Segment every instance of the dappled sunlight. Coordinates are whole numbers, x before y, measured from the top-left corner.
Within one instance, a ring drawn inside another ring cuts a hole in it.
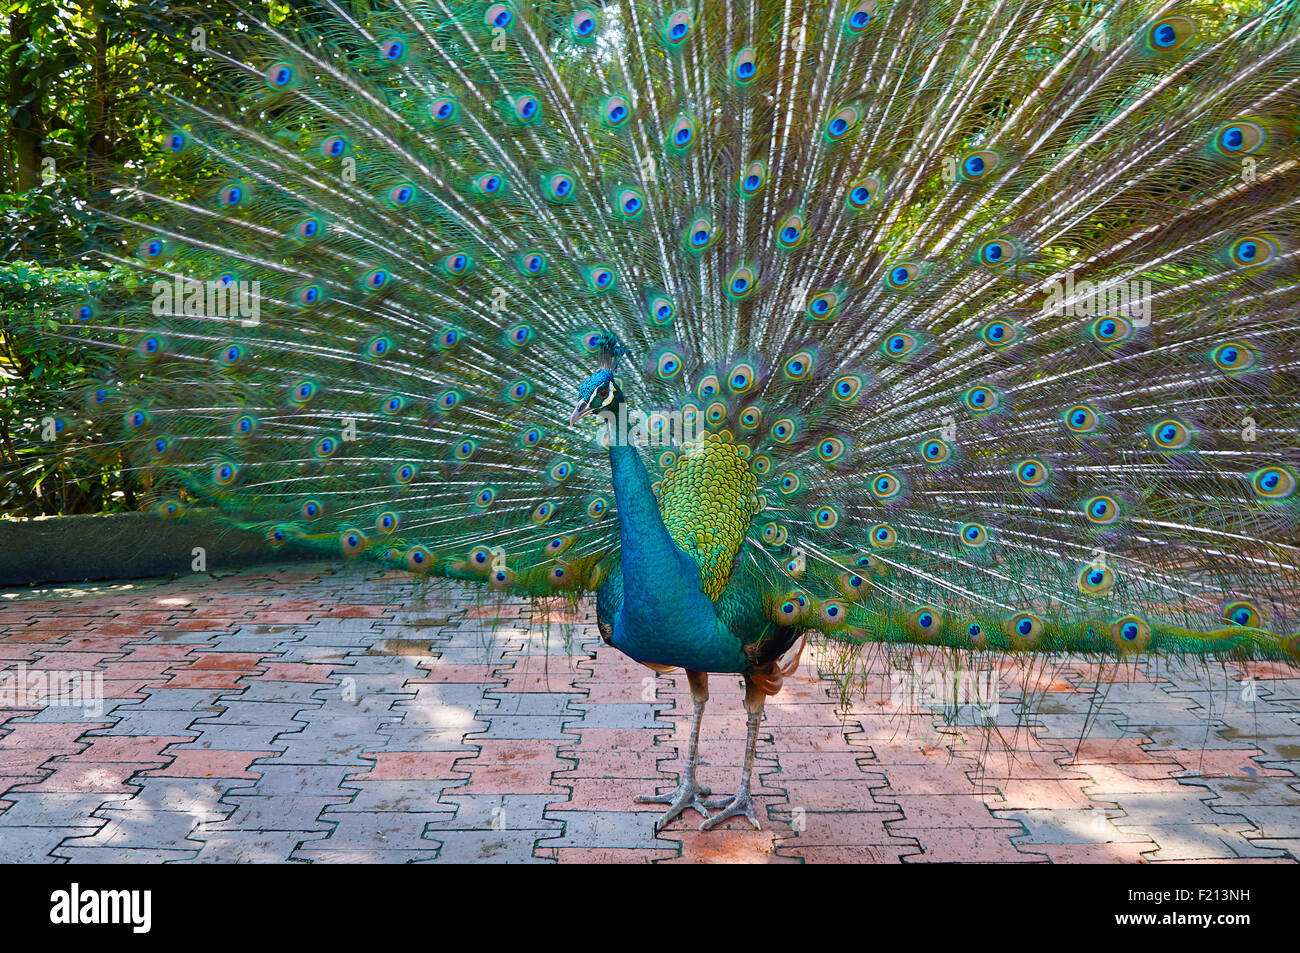
[[[78,599],[92,596],[115,595],[130,595],[142,587],[134,583],[105,582],[101,583],[65,584],[25,587],[21,589],[13,588],[0,588],[0,601],[19,602],[36,599]]]

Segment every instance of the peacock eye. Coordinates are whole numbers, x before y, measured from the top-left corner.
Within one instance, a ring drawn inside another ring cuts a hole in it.
[[[609,385],[605,385],[598,389],[598,395],[602,400],[606,399],[609,395]]]

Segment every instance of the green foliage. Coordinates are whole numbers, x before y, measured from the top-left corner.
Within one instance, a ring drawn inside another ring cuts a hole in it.
[[[171,91],[200,102],[205,96],[205,56],[193,53],[194,36],[167,26],[167,4],[159,0],[141,2],[0,0],[0,74],[4,79],[6,117],[0,128],[0,143],[5,159],[0,177],[0,249],[7,264],[0,268],[0,514],[23,515],[94,512],[134,507],[134,484],[119,473],[110,457],[72,472],[67,464],[39,463],[24,447],[40,437],[40,421],[65,405],[68,395],[84,384],[82,356],[75,346],[31,345],[31,331],[56,329],[51,316],[94,284],[116,276],[82,266],[86,251],[113,238],[117,226],[92,214],[97,206],[110,204],[112,184],[149,177],[165,121],[153,109],[157,94]],[[202,26],[204,41],[218,41],[222,30],[238,28],[223,5],[200,2],[187,5],[183,21],[187,29]],[[94,435],[72,427],[71,438],[93,443]]]
[[[85,269],[39,267],[16,263],[0,267],[0,375],[0,513],[24,516],[113,511],[134,508],[134,482],[120,472],[111,456],[84,459],[75,464],[35,452],[55,420],[61,421],[63,430],[58,439],[93,446],[107,439],[71,410],[74,396],[84,391],[87,382],[84,352],[73,342],[50,344],[59,327],[56,315],[98,283],[123,280],[123,274]]]

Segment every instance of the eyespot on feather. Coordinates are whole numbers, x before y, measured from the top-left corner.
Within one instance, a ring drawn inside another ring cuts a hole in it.
[[[909,636],[914,640],[925,643],[931,643],[941,638],[944,625],[944,619],[940,610],[932,606],[921,606],[910,613],[905,621],[905,627]]]
[[[1044,627],[1043,620],[1032,612],[1020,612],[1008,618],[1005,624],[1005,632],[1013,648],[1023,650],[1035,648],[1041,638]]]
[[[969,182],[979,181],[988,178],[1001,165],[1002,156],[999,151],[992,149],[977,149],[968,152],[959,157],[957,164],[958,176],[963,180]]]
[[[1136,616],[1129,616],[1118,619],[1110,627],[1110,637],[1113,645],[1121,655],[1126,655],[1140,653],[1150,646],[1152,635],[1151,625],[1145,620]]]
[[[1150,24],[1144,33],[1144,41],[1147,49],[1151,52],[1163,55],[1172,53],[1182,49],[1194,40],[1199,30],[1196,21],[1190,17],[1181,15],[1174,15],[1164,17]]]

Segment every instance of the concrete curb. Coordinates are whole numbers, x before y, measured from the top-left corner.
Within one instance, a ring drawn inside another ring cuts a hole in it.
[[[202,549],[203,568],[209,571],[320,558],[320,554],[288,545],[275,550],[258,534],[226,526],[211,515],[201,512],[170,519],[151,513],[133,513],[0,519],[0,586],[25,585],[37,583],[136,578],[195,571],[196,549]]]

